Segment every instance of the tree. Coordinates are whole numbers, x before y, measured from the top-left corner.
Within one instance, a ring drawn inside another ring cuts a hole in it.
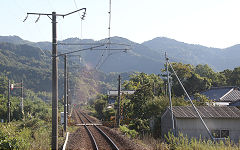
[[[101,99],[97,99],[94,103],[94,107],[96,111],[99,118],[102,119],[103,119],[104,116],[103,111],[104,109],[107,104],[107,103],[105,100]]]
[[[8,78],[6,76],[2,75],[0,77],[0,94],[7,94],[8,86]]]
[[[221,86],[226,85],[226,77],[219,73],[213,71],[212,67],[211,69],[207,64],[204,65],[200,64],[196,66],[195,69],[195,73],[196,73],[202,77],[205,77],[211,79],[212,85],[213,86],[218,87],[216,86]]]
[[[163,81],[160,77],[160,76],[153,74],[147,75],[149,74],[143,73],[137,73],[135,74],[130,76],[130,80],[123,83],[123,86],[125,90],[135,90],[139,89],[143,86],[147,85],[152,88],[152,91],[154,95],[160,95],[162,92],[161,87],[163,87]]]
[[[230,85],[236,86],[240,86],[240,67],[237,67],[236,69],[235,67],[231,74],[229,79],[228,80]]]
[[[172,63],[173,68],[175,71],[180,80],[183,84],[184,85],[187,80],[192,77],[194,71],[194,67],[192,65],[188,64],[176,63]],[[172,84],[173,94],[177,96],[181,96],[184,95],[184,92],[173,71],[172,69],[169,69],[170,75],[171,73]]]
[[[203,91],[209,89],[211,86],[211,80],[206,77],[201,77],[200,75],[193,73],[192,73],[191,77],[186,80],[184,84],[186,91],[187,89],[188,94],[193,95],[194,93]]]

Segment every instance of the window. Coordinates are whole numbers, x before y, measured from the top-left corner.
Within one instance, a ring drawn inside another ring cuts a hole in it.
[[[229,137],[229,130],[212,130],[211,132],[214,138],[225,138]]]
[[[221,138],[225,138],[229,137],[229,130],[221,130]]]
[[[220,138],[220,130],[212,130],[212,134],[214,138]]]

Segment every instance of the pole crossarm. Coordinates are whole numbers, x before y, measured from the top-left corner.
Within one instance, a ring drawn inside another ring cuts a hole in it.
[[[64,17],[69,15],[80,11],[83,10],[83,14],[81,18],[83,21],[86,15],[86,8],[82,8],[80,9],[79,9],[75,11],[65,14],[55,14],[55,16],[60,16],[64,18]],[[24,23],[27,19],[29,14],[30,15],[38,15],[39,16],[35,22],[35,23],[38,22],[39,18],[40,20],[40,16],[48,16],[51,20],[53,19],[49,16],[52,16],[52,13],[27,13],[27,15],[25,19],[23,21]]]

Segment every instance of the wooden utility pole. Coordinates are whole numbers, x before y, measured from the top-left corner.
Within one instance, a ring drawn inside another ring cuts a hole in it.
[[[121,94],[121,78],[119,74],[118,83],[118,101],[117,114],[117,127],[121,126],[120,125],[120,108]]]
[[[64,55],[64,130],[66,133],[67,123],[67,55]]]
[[[7,104],[8,110],[8,124],[10,121],[11,114],[10,109],[11,105],[10,98],[10,80],[8,80],[8,100]]]

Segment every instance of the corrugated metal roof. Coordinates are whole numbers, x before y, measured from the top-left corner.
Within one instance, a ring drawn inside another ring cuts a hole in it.
[[[118,95],[118,91],[116,90],[111,90],[107,92],[107,95],[112,96],[117,96]],[[127,95],[128,94],[134,94],[135,91],[121,91],[120,93],[122,96],[122,93]]]
[[[239,88],[235,87],[214,87],[206,91],[199,93],[205,95],[207,97],[211,100],[222,102],[232,102],[240,99],[240,92]]]
[[[198,106],[195,108],[197,108],[202,118],[240,118],[240,111],[237,107],[233,106]],[[199,118],[199,116],[197,114],[197,113],[192,106],[174,106],[173,109],[173,113],[176,118]]]

